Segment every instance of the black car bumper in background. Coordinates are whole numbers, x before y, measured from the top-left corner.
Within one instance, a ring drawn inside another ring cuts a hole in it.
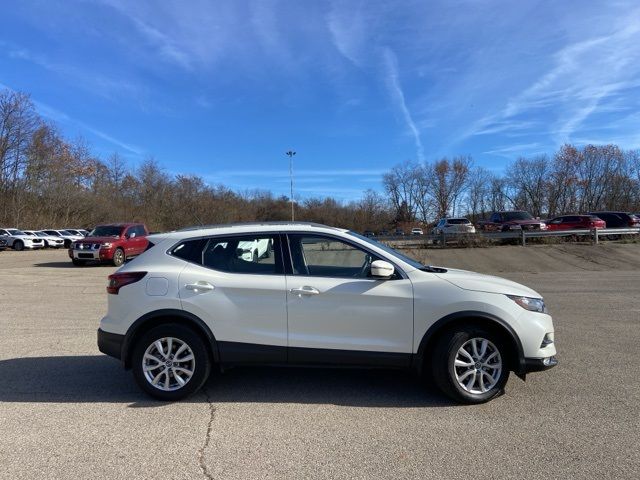
[[[103,331],[98,328],[97,335],[97,342],[100,352],[121,360],[122,354],[122,347],[125,337],[126,336]]]

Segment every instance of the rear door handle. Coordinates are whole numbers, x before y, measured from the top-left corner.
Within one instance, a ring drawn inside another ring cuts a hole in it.
[[[300,297],[303,295],[319,295],[320,291],[317,289],[311,286],[304,286],[302,287],[289,289],[291,293],[299,296]]]
[[[203,293],[214,290],[215,286],[205,281],[198,281],[198,282],[185,285],[185,288],[196,293]]]

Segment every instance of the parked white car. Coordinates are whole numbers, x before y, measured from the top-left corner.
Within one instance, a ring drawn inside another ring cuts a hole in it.
[[[528,372],[548,369],[556,365],[553,322],[540,295],[529,288],[505,279],[464,271],[423,265],[385,245],[349,231],[316,224],[300,223],[258,223],[186,230],[148,236],[151,248],[108,277],[108,311],[98,330],[98,349],[120,360],[126,368],[132,368],[135,379],[142,389],[158,399],[177,401],[202,387],[213,367],[224,368],[240,364],[297,364],[402,368],[431,373],[439,389],[459,402],[476,403],[486,402],[503,391],[511,370],[524,379]],[[259,258],[247,258],[243,245],[256,245],[268,240],[273,254]]]
[[[85,237],[87,236],[89,232],[87,230],[81,229],[70,228],[66,228],[62,230],[64,230],[72,234],[73,235],[82,236],[80,237]]]
[[[52,236],[62,238],[65,248],[69,248],[72,242],[83,239],[85,237],[81,235],[75,235],[65,230],[59,230],[47,229],[45,230],[41,230],[45,233]]]
[[[43,239],[35,235],[30,235],[20,230],[12,228],[0,228],[0,235],[7,241],[7,246],[19,251],[26,249],[35,249],[44,248],[44,243]]]
[[[43,248],[62,248],[64,245],[64,241],[61,237],[57,237],[51,236],[45,233],[40,231],[24,230],[24,232],[28,235],[36,236],[43,239]]]
[[[461,218],[441,218],[432,231],[432,234],[439,235],[443,233],[448,234],[475,234],[476,230],[473,224],[466,218],[461,217]]]
[[[259,239],[261,238],[248,241],[243,241],[238,243],[238,248],[242,249],[242,259],[249,261],[258,262],[260,259],[267,258],[271,255],[272,247],[272,243],[269,238]]]
[[[420,228],[413,228],[411,231],[411,235],[424,235],[424,233],[422,229]]]

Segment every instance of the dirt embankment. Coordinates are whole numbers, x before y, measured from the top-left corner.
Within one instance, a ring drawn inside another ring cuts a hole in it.
[[[598,271],[640,271],[640,244],[610,244],[596,245],[566,244],[561,245],[517,246],[502,246],[483,248],[461,248],[409,250],[403,251],[427,264],[489,273],[510,272],[521,272],[526,273]]]

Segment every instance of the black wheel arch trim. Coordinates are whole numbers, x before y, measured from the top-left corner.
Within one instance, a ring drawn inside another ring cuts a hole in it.
[[[176,320],[180,323],[195,326],[201,334],[205,336],[208,341],[214,362],[218,363],[220,359],[217,341],[211,330],[205,322],[197,316],[187,311],[176,309],[161,309],[146,313],[135,321],[128,329],[122,345],[121,360],[125,368],[130,368],[132,349],[135,340],[140,331],[149,321],[159,318],[171,318]]]
[[[507,333],[516,350],[516,358],[514,360],[514,373],[522,378],[526,375],[527,369],[522,344],[518,336],[511,326],[505,321],[494,315],[486,312],[476,311],[460,311],[441,318],[431,325],[422,338],[417,353],[415,357],[416,361],[415,366],[419,371],[422,367],[425,355],[425,349],[431,340],[448,326],[465,320],[483,320],[500,327]]]

